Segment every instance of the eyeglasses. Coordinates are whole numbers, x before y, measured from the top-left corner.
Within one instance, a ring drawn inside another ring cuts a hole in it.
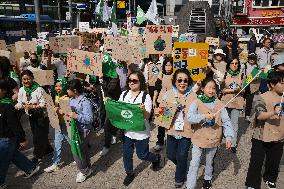
[[[134,85],[135,84],[139,83],[139,80],[133,79],[128,79],[128,83],[131,83],[131,81]]]
[[[176,81],[179,83],[183,83],[181,82],[185,83],[188,83],[188,79],[178,79]]]

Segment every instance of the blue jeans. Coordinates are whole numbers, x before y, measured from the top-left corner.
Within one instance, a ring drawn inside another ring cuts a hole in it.
[[[9,167],[10,162],[13,162],[18,168],[27,173],[29,173],[34,169],[35,165],[24,155],[17,149],[17,138],[0,138],[0,185],[4,183],[5,182],[5,178]]]
[[[232,147],[236,147],[237,146],[238,130],[239,124],[240,110],[237,109],[227,108],[228,114],[231,120],[232,125],[234,132],[234,137],[232,139]]]
[[[149,152],[149,138],[142,140],[137,140],[129,138],[125,136],[122,137],[124,137],[123,142],[123,161],[125,170],[128,176],[129,175],[133,175],[133,161],[134,145],[136,148],[136,153],[139,159],[144,160],[151,162],[156,162],[158,159],[157,155],[153,154],[154,153]]]
[[[175,137],[168,135],[167,138],[167,158],[173,162],[176,166],[175,178],[175,182],[178,183],[184,182],[184,181],[186,177],[187,170],[187,166],[188,152],[191,144],[191,140],[186,138],[176,139]]]
[[[61,159],[62,144],[64,139],[66,139],[70,144],[70,140],[68,136],[67,129],[65,123],[60,123],[60,129],[56,129],[55,132],[54,147],[55,147],[53,159],[53,164],[59,165],[58,164],[60,163]]]

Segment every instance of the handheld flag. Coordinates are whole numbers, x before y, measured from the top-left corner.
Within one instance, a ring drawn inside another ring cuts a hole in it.
[[[113,3],[111,14],[112,31],[112,32],[115,38],[118,34],[118,30],[116,22],[116,7],[117,3],[115,0]]]
[[[107,7],[107,3],[105,0],[103,7],[103,16],[102,20],[105,22],[107,22],[110,18],[110,11],[108,5]]]
[[[113,100],[108,100],[105,105],[106,112],[107,116],[110,120],[111,123],[117,128],[129,131],[144,131],[145,129],[145,125],[143,111],[138,105],[115,101]]]
[[[145,17],[145,13],[144,12],[139,5],[137,8],[137,12],[136,21],[137,19],[136,23],[140,25],[141,24],[146,20],[148,19]]]
[[[96,16],[98,20],[102,20],[103,14],[104,1],[102,0],[100,0],[96,7],[95,12],[96,12]]]
[[[71,151],[73,155],[78,157],[78,158],[82,160],[83,158],[82,152],[80,146],[82,143],[79,132],[77,127],[76,120],[73,118],[70,119],[71,133],[71,140],[70,138]]]
[[[128,36],[129,32],[127,29],[121,28],[120,31],[120,35],[123,36]]]
[[[146,18],[155,24],[159,24],[158,19],[158,13],[157,4],[156,0],[152,0],[151,4],[146,14],[145,15]]]
[[[103,58],[102,71],[104,76],[112,78],[117,78],[118,76],[116,70],[117,66],[113,61],[111,55],[107,53],[105,53]]]

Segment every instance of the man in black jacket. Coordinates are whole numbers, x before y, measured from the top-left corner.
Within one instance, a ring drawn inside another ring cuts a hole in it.
[[[0,80],[0,187],[1,189],[6,187],[5,183],[5,179],[9,166],[10,162],[12,162],[25,173],[24,177],[29,178],[39,171],[39,167],[35,165],[24,155],[18,150],[18,147],[22,148],[26,148],[27,144],[25,137],[25,134],[19,120],[17,118],[17,114],[15,109],[13,103],[12,99],[7,96],[8,86],[6,80]]]

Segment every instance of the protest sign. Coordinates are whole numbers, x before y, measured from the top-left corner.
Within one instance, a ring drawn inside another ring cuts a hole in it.
[[[172,35],[173,29],[171,25],[148,25],[147,24],[145,33],[146,37],[146,50],[148,55],[151,54],[172,54]]]
[[[181,42],[175,42],[174,45],[174,51],[173,55],[174,65],[174,71],[175,71],[180,68],[185,68],[189,70],[191,74],[192,79],[195,81],[201,80],[205,78],[206,76],[206,71],[208,60],[208,53],[209,45],[206,43],[201,43]]]
[[[46,104],[46,108],[49,119],[49,122],[52,128],[57,129],[61,128],[59,126],[59,121],[57,113],[55,111],[55,106],[52,98],[51,95],[50,95],[46,93],[43,93]]]
[[[209,44],[210,45],[217,47],[219,47],[219,38],[207,37],[206,38],[205,43]]]
[[[145,31],[145,27],[134,27],[136,26],[132,27],[132,36],[136,37],[140,36],[144,36]]]
[[[25,36],[26,34],[26,30],[19,30],[17,31],[6,31],[6,36],[16,36],[20,37],[21,36]]]
[[[54,77],[53,73],[54,74],[53,70],[41,70],[39,71],[32,71],[34,76],[34,80],[41,86],[55,85],[54,84]]]
[[[15,43],[16,50],[17,54],[19,52],[35,52],[36,50],[36,42],[34,41],[19,41]]]
[[[179,34],[179,25],[175,25],[177,26],[173,26],[173,30],[172,37],[174,37],[178,38]]]
[[[6,45],[6,44],[5,40],[0,40],[0,50],[7,50]]]
[[[181,34],[179,37],[179,42],[191,42],[196,43],[197,38],[197,34],[184,33],[186,34]]]
[[[75,36],[67,35],[69,36],[64,36],[50,37],[49,40],[50,49],[55,53],[67,53],[67,52],[69,48],[74,49],[78,49],[79,47],[79,36]]]
[[[69,49],[67,55],[67,70],[77,72],[86,74],[91,75],[97,75],[95,76],[102,74],[102,67],[103,55],[99,53],[95,53],[76,49]]]
[[[8,50],[12,53],[10,53],[10,57],[9,57],[11,65],[15,65],[19,66],[20,59],[24,54],[23,52],[17,53],[16,50],[15,44],[9,44],[11,45],[7,45],[7,52]]]
[[[94,33],[82,32],[78,32],[77,35],[81,37],[81,41],[80,44],[86,46],[91,47],[91,49],[99,48],[101,46],[103,39],[103,34],[101,33]]]
[[[89,22],[79,22],[79,31],[83,32],[88,31],[90,27],[89,26]]]
[[[9,60],[10,57],[10,53],[12,52],[4,50],[0,50],[0,56],[3,56],[8,58]]]
[[[67,115],[72,112],[72,110],[69,104],[69,100],[68,98],[64,99],[65,98],[60,98],[59,101],[59,105],[64,114],[64,120],[67,127],[67,129],[68,137],[71,138],[70,120],[70,117],[68,116]]]

